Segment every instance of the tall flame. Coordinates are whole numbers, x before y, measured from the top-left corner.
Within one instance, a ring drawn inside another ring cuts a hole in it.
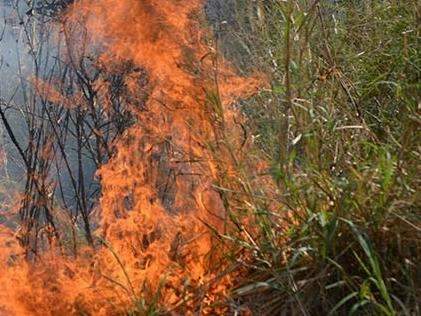
[[[169,309],[183,308],[187,314],[195,297],[194,289],[207,286],[200,299],[205,302],[203,307],[217,299],[216,295],[225,295],[225,286],[229,285],[228,278],[221,281],[216,270],[216,259],[222,255],[207,225],[222,231],[226,215],[223,201],[213,186],[219,177],[234,172],[228,155],[222,147],[226,133],[236,134],[234,119],[237,114],[230,106],[236,99],[254,93],[260,84],[257,78],[239,78],[207,43],[207,33],[200,31],[202,0],[82,0],[75,3],[66,15],[67,25],[83,24],[92,45],[104,48],[100,60],[109,67],[121,61],[130,61],[148,73],[148,91],[140,91],[139,77],[133,76],[125,79],[131,95],[148,93],[146,107],[130,104],[137,122],[116,142],[116,155],[99,170],[102,192],[99,207],[102,222],[96,235],[103,241],[98,250],[87,249],[76,259],[69,258],[53,250],[43,254],[36,263],[29,263],[20,258],[19,249],[8,232],[4,232],[8,237],[1,237],[3,261],[0,290],[0,313],[20,315],[76,314],[82,312],[101,315],[122,313],[129,306],[143,298],[150,299],[159,291],[159,300]],[[223,157],[216,158],[215,153]]]

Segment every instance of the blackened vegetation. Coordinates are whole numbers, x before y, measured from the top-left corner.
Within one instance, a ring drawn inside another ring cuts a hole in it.
[[[177,176],[177,170],[171,164],[170,159],[173,155],[173,149],[169,138],[161,144],[155,147],[151,156],[151,164],[157,166],[157,168],[152,168],[158,170],[158,174],[154,176],[156,182],[155,184],[158,194],[158,196],[162,204],[168,212],[174,212],[173,207],[175,202],[175,198],[177,190],[176,180]]]
[[[138,110],[146,110],[145,106],[148,95],[148,84],[149,82],[147,72],[143,69],[136,66],[130,61],[124,61],[113,67],[113,69],[107,71],[108,75],[106,80],[110,83],[109,89],[110,99],[112,105],[115,111],[119,111],[122,104],[130,104]],[[125,111],[128,115],[119,119],[123,119],[122,125],[127,124],[127,119],[129,122],[132,118],[129,112]],[[134,84],[136,91],[130,91],[127,85],[128,79]]]
[[[27,11],[27,14],[32,14],[34,10],[37,14],[40,14],[51,18],[55,18],[67,8],[67,6],[74,2],[74,0],[42,0],[44,1],[39,1],[35,2],[34,8],[30,10]]]
[[[2,99],[0,114],[8,135],[19,154],[24,166],[25,181],[23,198],[19,212],[20,228],[17,236],[30,258],[35,257],[38,252],[52,243],[72,245],[73,251],[77,253],[78,235],[83,232],[88,243],[93,245],[92,228],[95,224],[89,216],[96,206],[100,191],[100,180],[94,178],[96,171],[114,155],[116,139],[135,121],[131,111],[144,111],[147,97],[148,76],[144,70],[136,67],[129,61],[116,62],[112,65],[104,65],[96,61],[96,56],[81,56],[76,60],[73,55],[66,63],[57,57],[56,72],[45,80],[38,78],[34,79],[33,99],[17,106],[23,109],[27,139],[22,141],[15,134],[19,133],[10,121],[9,111],[16,105]],[[62,97],[52,97],[49,87]],[[38,80],[43,82],[42,87],[37,84]]]

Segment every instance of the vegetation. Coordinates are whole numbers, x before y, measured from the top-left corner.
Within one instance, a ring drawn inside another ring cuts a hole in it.
[[[271,163],[270,172],[278,187],[271,195],[255,186],[245,177],[239,182],[249,189],[230,194],[230,198],[245,202],[231,211],[232,230],[222,237],[233,249],[232,263],[247,275],[232,290],[232,308],[236,311],[250,310],[253,314],[318,315],[354,314],[419,315],[420,279],[420,211],[419,179],[420,69],[419,32],[420,12],[416,1],[279,1],[275,0],[257,1],[238,0],[236,4],[236,25],[220,38],[226,56],[244,56],[236,60],[239,68],[247,73],[250,62],[269,76],[271,87],[241,105],[256,143],[254,155]],[[247,230],[240,223],[244,218],[253,219],[253,229]],[[240,261],[237,253],[246,253]],[[233,187],[221,181],[220,186]]]
[[[0,157],[0,204],[8,211],[0,214],[0,223],[19,243],[20,261],[7,236],[0,259],[6,258],[0,279],[6,290],[0,290],[0,310],[31,311],[34,315],[71,313],[86,315],[98,313],[137,315],[198,314],[274,315],[420,315],[421,279],[421,200],[419,195],[421,99],[420,12],[418,0],[208,0],[207,21],[198,12],[201,2],[176,17],[173,8],[184,8],[181,1],[158,1],[121,1],[119,8],[107,9],[120,1],[88,1],[79,7],[74,0],[31,1],[25,7],[17,1],[5,1],[14,18],[4,22],[4,29],[20,30],[17,52],[26,51],[8,71],[18,73],[19,80],[12,96],[0,95],[0,130],[5,139]],[[219,54],[231,62],[247,82],[261,77],[266,84],[257,94],[236,103],[239,113],[234,122],[225,122],[219,75],[231,77],[231,70],[218,71]],[[215,50],[199,45],[200,35],[187,46],[183,39],[196,32],[197,20],[214,29],[215,38],[207,38]],[[3,30],[0,40],[6,47],[16,39]],[[83,10],[98,15],[95,19],[77,18]],[[206,193],[197,193],[204,177]],[[222,11],[212,15],[210,5]],[[98,44],[89,37],[99,33]],[[23,272],[20,279],[8,277]],[[211,226],[213,217],[219,228]]]

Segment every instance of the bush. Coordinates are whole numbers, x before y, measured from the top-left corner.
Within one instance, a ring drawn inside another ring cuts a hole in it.
[[[418,189],[420,101],[419,10],[415,1],[275,1],[238,1],[236,9],[238,23],[230,30],[230,38],[236,37],[240,52],[248,52],[247,59],[271,77],[271,89],[241,104],[257,145],[256,154],[271,164],[270,172],[277,185],[277,195],[259,199],[246,198],[241,217],[251,219],[255,228],[245,235],[243,228],[232,231],[223,237],[233,245],[236,253],[245,248],[247,255],[234,259],[246,275],[233,291],[233,307],[238,310],[248,309],[256,313],[305,314],[419,314],[420,278],[420,202]],[[240,215],[232,210],[232,218],[237,228]],[[253,188],[251,195],[267,194],[258,188]],[[228,56],[236,56],[235,49],[231,47]]]

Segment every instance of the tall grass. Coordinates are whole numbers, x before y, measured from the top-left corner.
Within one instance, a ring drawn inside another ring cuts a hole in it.
[[[419,183],[420,139],[420,13],[417,1],[375,0],[365,1],[303,0],[233,0],[228,7],[234,10],[236,24],[229,29],[224,21],[218,28],[220,47],[226,58],[233,60],[239,71],[247,74],[257,68],[270,78],[271,86],[251,99],[241,102],[240,107],[247,117],[247,133],[251,133],[254,143],[247,153],[249,159],[270,162],[266,172],[258,173],[239,157],[231,145],[230,133],[222,133],[219,144],[208,144],[221,166],[221,177],[216,184],[229,215],[225,234],[217,236],[224,244],[227,259],[236,278],[228,305],[231,314],[279,315],[420,315],[419,299],[421,295],[420,245],[421,227]],[[157,303],[158,292],[140,300],[129,313],[133,315],[166,314]],[[208,105],[218,118],[222,109],[217,92],[208,92]],[[238,172],[233,176],[223,172],[224,160],[231,157]]]
[[[240,181],[249,196],[235,196],[233,189],[227,199],[236,200],[237,207],[231,209],[232,230],[223,237],[234,249],[232,258],[245,276],[233,289],[231,306],[236,311],[248,310],[255,314],[315,315],[358,314],[411,315],[420,314],[420,235],[421,229],[419,184],[420,136],[420,13],[417,1],[327,1],[275,0],[259,1],[237,0],[236,12],[238,24],[229,36],[235,39],[242,53],[248,52],[247,60],[270,76],[271,88],[242,103],[257,148],[250,154],[271,162],[268,172],[277,184],[271,195],[256,186],[246,177]],[[240,223],[245,219],[253,228],[247,231]],[[219,185],[228,187],[233,185],[222,181]],[[234,48],[226,54],[236,55]]]

